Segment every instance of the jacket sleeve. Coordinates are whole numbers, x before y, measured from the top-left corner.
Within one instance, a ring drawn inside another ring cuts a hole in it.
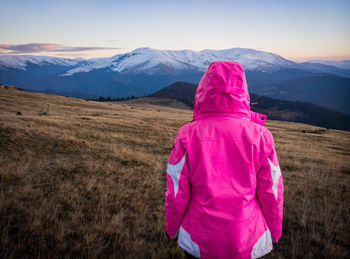
[[[264,150],[268,150],[265,154],[257,175],[257,196],[261,206],[266,221],[269,228],[274,241],[277,243],[280,238],[282,234],[283,206],[283,193],[284,189],[283,180],[281,173],[275,148],[273,138],[270,132],[269,133],[267,148]]]
[[[189,173],[187,157],[187,153],[178,135],[175,140],[173,149],[172,150],[170,156],[166,174],[167,178],[167,190],[165,194],[165,209],[166,227],[166,231],[170,238],[173,239],[177,238],[178,231],[190,200],[191,193],[191,189],[189,181]]]

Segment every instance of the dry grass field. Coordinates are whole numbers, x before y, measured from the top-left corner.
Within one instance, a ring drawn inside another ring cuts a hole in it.
[[[1,241],[0,258],[27,258],[31,257],[52,258],[184,258],[184,254],[175,243],[166,240],[164,222],[164,194],[166,187],[166,165],[173,141],[179,128],[192,120],[191,110],[164,107],[156,104],[129,103],[100,103],[42,94],[37,94],[1,87],[0,92],[0,204],[1,211],[0,224]],[[274,135],[285,185],[285,205],[282,240],[266,258],[350,258],[350,132],[324,129],[303,124],[269,121],[266,125]]]

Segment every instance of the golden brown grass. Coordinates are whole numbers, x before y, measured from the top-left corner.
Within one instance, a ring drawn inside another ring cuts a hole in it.
[[[141,258],[183,258],[183,254],[176,244],[167,240],[164,234],[164,194],[166,187],[165,169],[173,141],[180,126],[191,121],[192,115],[190,110],[163,107],[155,104],[129,103],[97,103],[50,95],[29,93],[11,89],[0,89],[0,200],[1,216],[0,223],[1,237],[0,258],[32,257]],[[285,199],[284,230],[282,238],[268,258],[304,258],[317,257],[344,258],[350,256],[349,218],[350,212],[350,132],[323,129],[302,124],[271,121],[266,124],[274,135],[285,184]]]

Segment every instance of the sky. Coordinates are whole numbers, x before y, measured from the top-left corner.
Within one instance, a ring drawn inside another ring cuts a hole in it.
[[[140,47],[176,50],[188,49],[198,51],[206,49],[227,49],[237,47],[254,49],[272,52],[295,61],[303,61],[313,59],[326,59],[335,60],[350,59],[350,0],[344,0],[260,0],[232,1],[220,0],[180,0],[172,1],[162,0],[156,1],[144,0],[9,0],[0,0],[0,54],[25,54],[77,58],[109,57],[121,53],[125,53]]]

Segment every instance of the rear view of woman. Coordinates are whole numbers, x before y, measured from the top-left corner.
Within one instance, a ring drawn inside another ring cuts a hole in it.
[[[200,82],[196,93],[193,122],[182,127],[176,137],[167,168],[167,189],[165,196],[166,231],[171,239],[178,239],[179,246],[192,256],[200,258],[258,258],[272,251],[272,242],[278,242],[282,233],[283,201],[283,182],[272,135],[267,128],[263,126],[266,119],[264,115],[255,113],[250,110],[250,100],[245,76],[242,66],[235,62],[214,62],[209,67]]]

